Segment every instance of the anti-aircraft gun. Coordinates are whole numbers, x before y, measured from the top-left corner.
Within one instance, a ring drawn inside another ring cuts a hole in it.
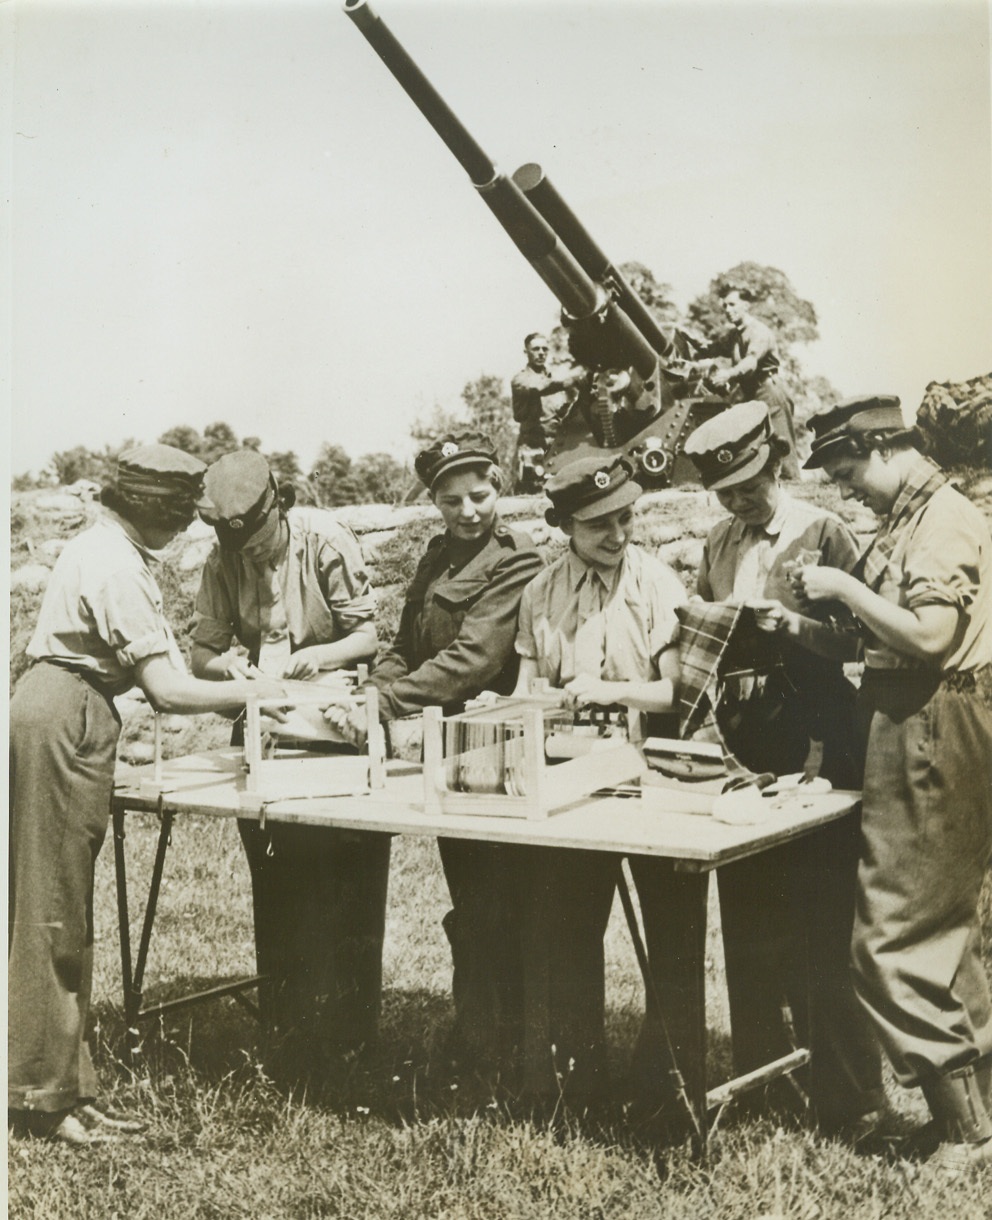
[[[633,459],[642,484],[656,489],[695,478],[694,466],[681,454],[686,437],[696,426],[726,406],[726,401],[677,372],[677,350],[619,271],[596,244],[537,164],[525,164],[508,179],[484,152],[366,0],[345,0],[345,11],[471,179],[483,201],[558,300],[573,360],[589,371],[545,459],[545,469],[552,471],[564,460],[600,450],[624,451]]]

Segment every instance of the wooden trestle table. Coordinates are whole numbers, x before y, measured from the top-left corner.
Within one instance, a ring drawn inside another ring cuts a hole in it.
[[[244,783],[241,751],[229,749],[191,755],[163,763],[156,795],[149,791],[150,768],[121,768],[116,779],[112,808],[125,1015],[131,1053],[138,1051],[137,1023],[209,997],[229,994],[240,1000],[243,990],[258,983],[258,978],[234,982],[147,1008],[143,1007],[142,986],[165,860],[176,815],[194,814],[226,818],[253,816],[263,821],[458,838],[660,857],[688,876],[691,907],[678,934],[684,939],[679,957],[685,963],[686,977],[679,980],[681,993],[689,1002],[692,1034],[679,1065],[698,1135],[705,1144],[708,1117],[742,1091],[787,1073],[807,1062],[810,1054],[803,1047],[757,1071],[706,1091],[705,950],[709,874],[716,868],[805,835],[854,813],[861,794],[841,791],[776,800],[768,818],[757,825],[728,825],[709,816],[663,811],[661,804],[614,792],[597,794],[543,819],[425,812],[421,770],[412,764],[389,762],[384,790],[355,796],[313,796],[270,801],[259,811],[247,812],[240,806]],[[137,812],[158,814],[160,830],[136,959],[132,965],[125,843],[125,815]],[[637,920],[622,873],[619,869],[621,898],[647,988],[653,988]]]

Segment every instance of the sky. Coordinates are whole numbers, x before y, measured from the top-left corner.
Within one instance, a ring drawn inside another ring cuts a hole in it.
[[[270,450],[294,449],[307,467],[322,442],[409,457],[409,426],[437,405],[454,409],[464,383],[484,372],[508,377],[522,365],[523,334],[555,324],[557,303],[481,202],[466,176],[334,0],[0,0],[0,27],[8,119],[3,151],[12,203],[6,214],[5,374],[11,401],[11,470],[40,470],[57,449],[152,440],[168,427],[224,421]],[[894,392],[915,408],[929,380],[959,380],[992,370],[992,134],[987,0],[690,0],[372,0],[372,5],[501,170],[536,160],[614,262],[643,261],[685,306],[720,272],[745,259],[779,267],[818,311],[820,341],[797,350],[808,373],[826,375],[841,393]]]

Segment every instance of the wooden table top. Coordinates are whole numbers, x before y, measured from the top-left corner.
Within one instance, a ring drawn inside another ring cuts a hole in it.
[[[637,797],[598,794],[541,819],[484,815],[459,815],[425,811],[420,768],[407,763],[389,762],[385,789],[357,796],[312,796],[267,802],[263,816],[271,822],[461,838],[507,843],[595,850],[668,858],[693,871],[704,871],[796,838],[842,817],[857,807],[860,793],[839,791],[817,795],[797,791],[769,800],[769,816],[757,825],[728,825],[709,816],[666,811],[656,795],[650,803]],[[142,790],[142,782],[152,778],[152,768],[119,768],[112,805],[116,810],[185,813],[224,817],[259,817],[239,807],[244,784],[241,752],[233,748],[190,755],[163,763],[161,777],[162,797]],[[327,756],[328,767],[334,767],[334,756]]]

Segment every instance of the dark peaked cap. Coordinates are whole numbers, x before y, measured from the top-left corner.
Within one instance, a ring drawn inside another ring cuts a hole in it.
[[[826,459],[838,453],[840,447],[847,439],[872,431],[902,430],[904,426],[899,397],[892,395],[876,395],[846,399],[810,417],[806,425],[815,435],[810,456],[804,464],[804,469],[820,468]]]
[[[129,448],[118,455],[115,484],[118,491],[127,495],[195,501],[201,493],[206,465],[199,459],[173,446],[162,444],[149,444]]]
[[[431,491],[440,477],[459,468],[476,465],[498,464],[495,448],[489,437],[482,433],[465,430],[446,434],[438,438],[428,447],[420,452],[415,459],[415,470],[422,483]]]

